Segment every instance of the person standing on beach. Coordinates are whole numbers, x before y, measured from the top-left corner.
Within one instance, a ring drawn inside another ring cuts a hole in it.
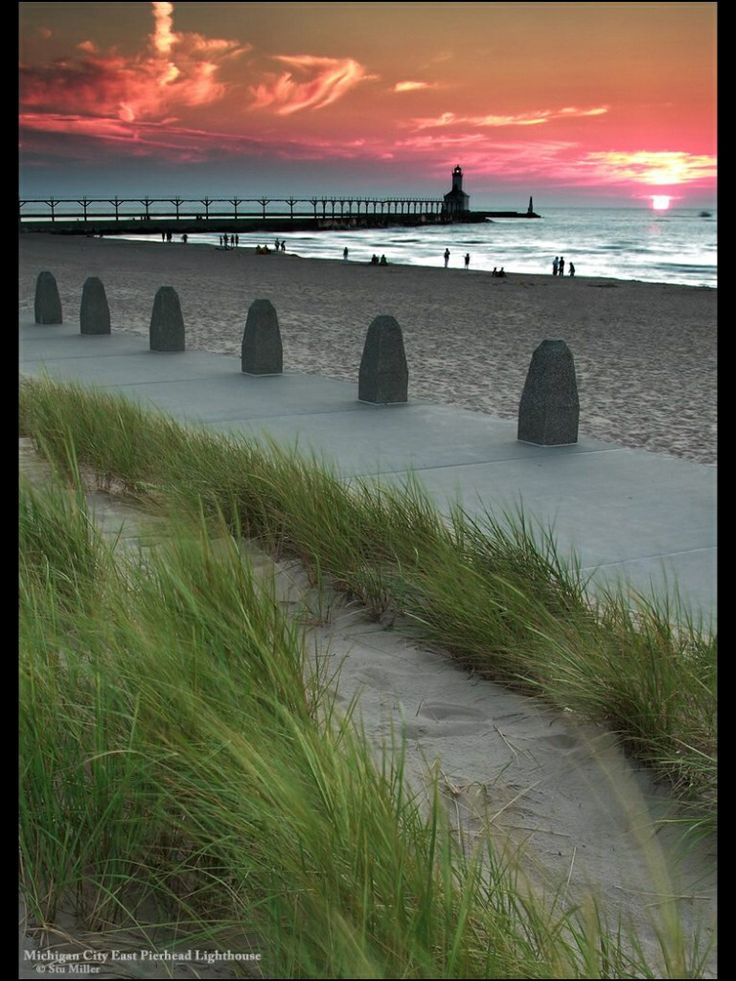
[[[569,268],[569,275],[572,279],[575,275],[575,268],[574,264],[570,261]]]
[[[560,256],[559,263],[559,276],[564,276],[564,272],[565,262],[564,257]]]
[[[467,252],[464,258],[464,266],[466,270],[469,268],[470,260],[470,254],[468,253]]]
[[[558,275],[559,262],[559,258],[556,256],[553,261],[552,273],[554,277]]]
[[[445,252],[444,253],[444,268],[448,268],[449,259],[450,257],[450,253],[449,248],[446,248]]]
[[[343,260],[346,261],[348,260],[349,252],[348,247],[346,246],[343,251]]]

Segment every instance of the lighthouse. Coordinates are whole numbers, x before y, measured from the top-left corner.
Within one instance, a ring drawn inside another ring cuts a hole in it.
[[[444,210],[449,216],[460,217],[464,211],[469,212],[469,195],[463,191],[462,187],[463,179],[463,171],[459,164],[452,170],[452,188],[448,193],[444,195]]]

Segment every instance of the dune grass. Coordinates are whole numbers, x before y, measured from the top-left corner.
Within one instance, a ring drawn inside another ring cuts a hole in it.
[[[304,978],[554,978],[699,977],[702,955],[674,929],[665,932],[656,958],[639,950],[636,937],[604,922],[594,904],[582,911],[536,900],[487,835],[472,855],[449,827],[436,780],[421,799],[406,790],[401,750],[377,758],[349,717],[336,714],[330,690],[308,664],[297,628],[285,619],[267,586],[257,582],[240,546],[241,529],[193,507],[180,507],[155,547],[129,553],[103,542],[89,519],[78,481],[70,490],[53,482],[39,491],[22,482],[20,495],[21,601],[21,844],[24,885],[33,916],[48,923],[70,901],[85,928],[98,931],[134,926],[159,943],[261,953],[265,976]],[[77,471],[70,443],[65,440],[68,473]]]
[[[81,464],[93,469],[103,486],[114,485],[148,500],[164,500],[182,509],[197,505],[276,553],[298,555],[318,582],[324,577],[360,600],[376,615],[401,616],[427,642],[437,644],[486,677],[508,683],[616,731],[632,753],[668,781],[691,812],[692,825],[707,831],[714,828],[716,789],[716,640],[707,627],[695,619],[676,595],[657,599],[636,594],[624,584],[592,599],[574,559],[561,560],[551,534],[520,514],[475,520],[457,506],[445,521],[414,478],[397,488],[360,480],[347,486],[327,464],[272,445],[180,426],[166,416],[148,411],[117,396],[44,380],[24,382],[21,389],[21,428],[58,466],[68,466],[70,441]]]

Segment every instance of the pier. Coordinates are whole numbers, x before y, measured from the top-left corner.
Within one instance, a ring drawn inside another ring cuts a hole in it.
[[[453,210],[443,198],[405,197],[328,197],[186,198],[175,196],[169,198],[49,198],[19,199],[19,226],[21,231],[41,231],[62,234],[144,234],[170,231],[178,233],[235,233],[255,231],[274,232],[327,230],[399,226],[405,227],[480,222],[499,217],[538,218],[534,212],[516,212]]]
[[[78,234],[83,233],[100,234],[146,233],[168,230],[179,232],[228,232],[302,230],[435,224],[456,221],[457,217],[447,213],[442,199],[414,197],[369,197],[209,198],[199,198],[68,198],[20,199],[19,218],[21,230]]]

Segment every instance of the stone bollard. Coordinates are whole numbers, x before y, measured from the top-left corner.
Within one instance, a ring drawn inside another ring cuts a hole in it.
[[[177,352],[185,350],[185,329],[179,299],[174,287],[162,286],[155,295],[149,334],[150,340],[150,351]]]
[[[268,299],[257,299],[249,306],[241,348],[241,372],[255,375],[270,375],[281,374],[283,370],[283,351],[278,319],[276,310]]]
[[[51,272],[43,271],[37,276],[35,295],[35,323],[46,325],[62,323],[62,311],[60,298],[55,278]]]
[[[566,343],[561,340],[544,340],[533,353],[519,407],[517,440],[542,445],[563,445],[576,443],[578,438],[579,404],[573,356]]]
[[[103,283],[96,277],[90,277],[84,282],[80,311],[80,334],[90,335],[111,334],[109,308]]]
[[[397,321],[391,316],[382,315],[375,318],[368,329],[359,371],[359,390],[358,397],[360,401],[377,404],[404,403],[408,401],[408,370],[401,329]]]

